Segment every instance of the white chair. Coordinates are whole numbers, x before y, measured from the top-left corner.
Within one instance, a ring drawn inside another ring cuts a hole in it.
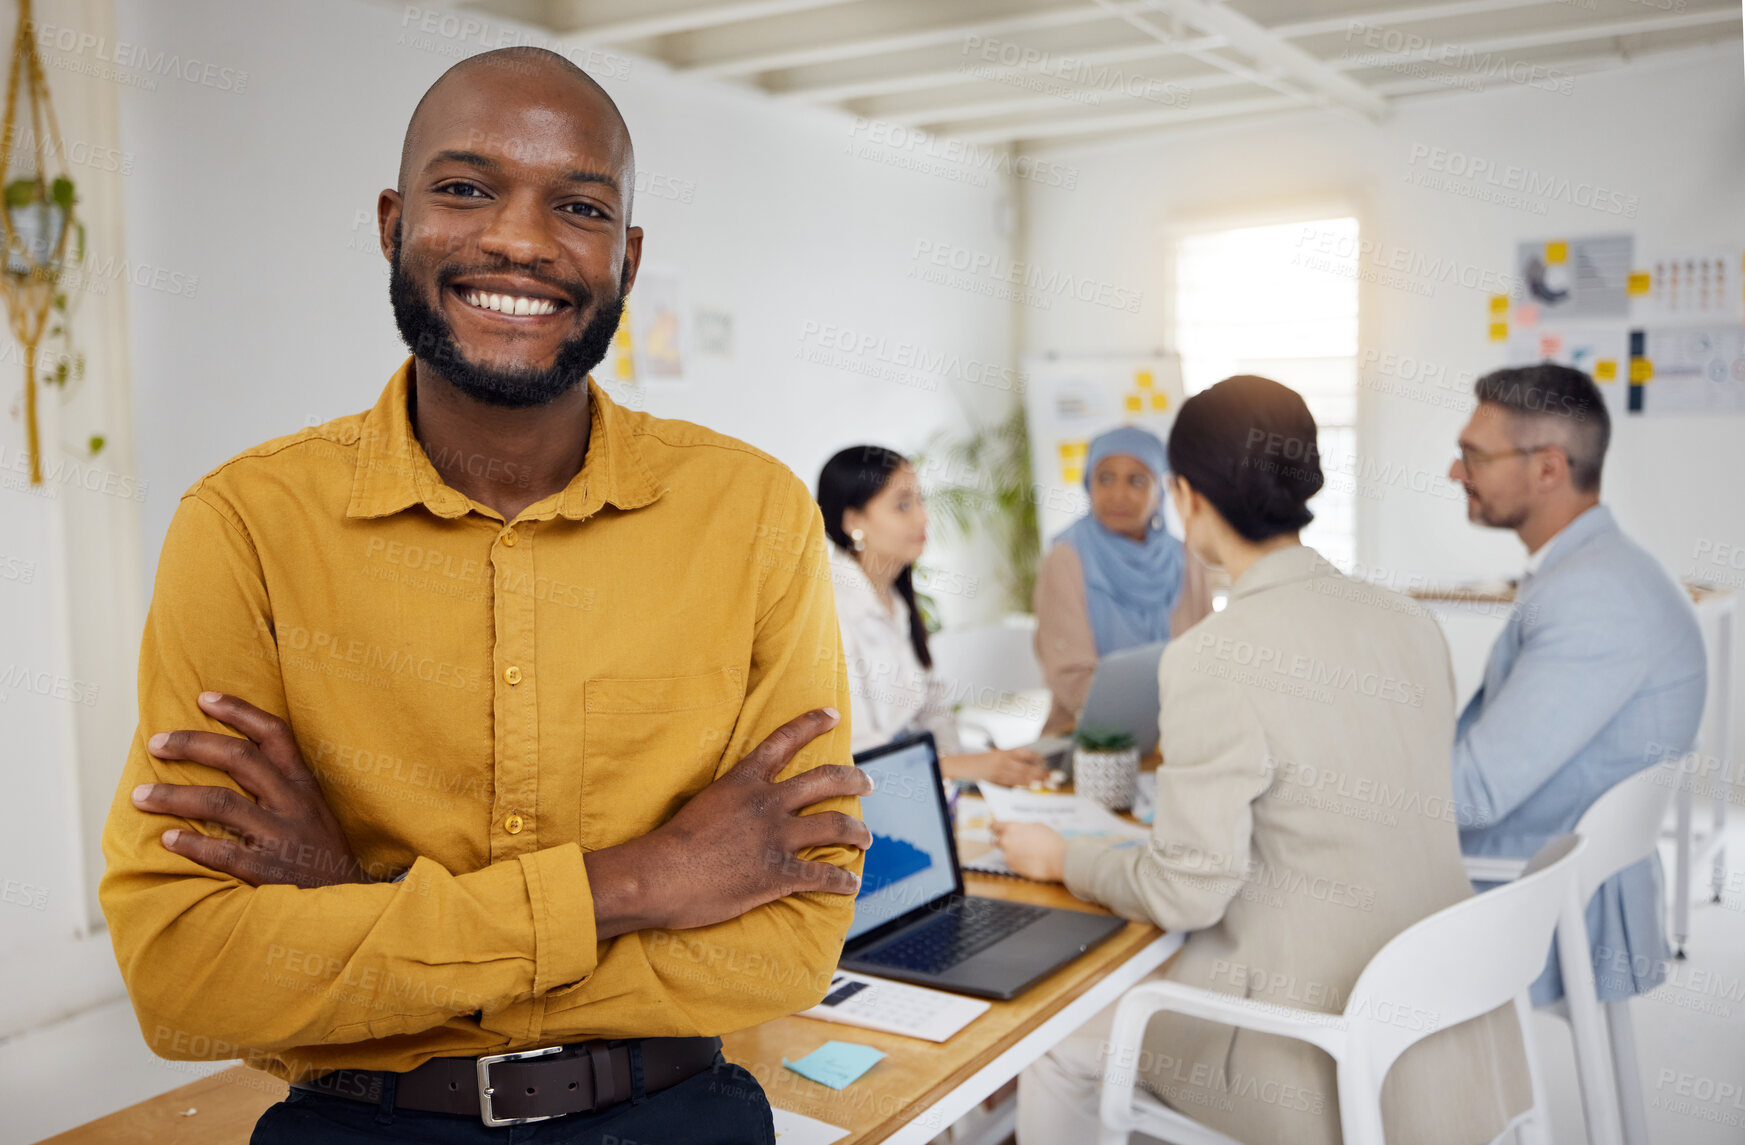
[[[1568,834],[1546,844],[1517,880],[1497,890],[1456,903],[1408,927],[1374,955],[1356,982],[1341,1015],[1299,1010],[1168,982],[1146,983],[1127,992],[1117,1008],[1101,1095],[1099,1145],[1124,1145],[1135,1130],[1182,1145],[1239,1145],[1166,1106],[1143,1089],[1135,1090],[1135,1066],[1146,1026],[1155,1012],[1165,1009],[1206,1020],[1312,1043],[1334,1057],[1344,1145],[1385,1145],[1380,1093],[1389,1068],[1408,1047],[1435,1031],[1407,1030],[1385,1019],[1405,1004],[1439,1015],[1438,1029],[1444,1029],[1513,1002],[1521,1029],[1534,1104],[1510,1124],[1524,1144],[1545,1145],[1549,1141],[1543,1093],[1529,1024],[1528,987],[1543,969],[1545,950],[1576,876],[1575,860],[1585,843]]]
[[[1670,761],[1631,776],[1607,791],[1581,816],[1574,832],[1588,842],[1579,860],[1577,881],[1560,913],[1557,929],[1558,961],[1564,985],[1565,1000],[1545,1009],[1569,1021],[1590,1145],[1648,1145],[1645,1110],[1628,1000],[1607,1002],[1603,1010],[1597,1000],[1585,908],[1602,883],[1624,869],[1656,853],[1661,825],[1680,780],[1679,764]],[[1476,881],[1506,882],[1518,876],[1525,865],[1522,860],[1467,856],[1467,875]]]
[[[1010,747],[1031,742],[1037,737],[1048,713],[1048,689],[1034,654],[1035,619],[1013,616],[1000,623],[942,629],[929,640],[934,676],[945,683],[950,701],[959,708],[957,721],[967,750],[998,746]]]

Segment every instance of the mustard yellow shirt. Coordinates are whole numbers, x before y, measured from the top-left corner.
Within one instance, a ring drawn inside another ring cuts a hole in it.
[[[592,430],[583,470],[564,488],[508,521],[443,482],[411,430],[409,359],[370,410],[249,449],[206,476],[183,496],[165,539],[140,655],[138,728],[106,826],[100,898],[141,1028],[154,1053],[181,1061],[238,1058],[290,1080],[342,1067],[407,1070],[434,1056],[478,1055],[598,1037],[715,1035],[808,1007],[824,995],[853,911],[849,896],[796,894],[716,926],[596,939],[584,854],[648,833],[782,723],[814,707],[836,706],[845,719],[802,751],[781,778],[824,763],[851,763],[848,695],[820,515],[803,483],[772,457],[717,432],[616,406],[590,379]],[[215,768],[152,758],[144,744],[158,730],[228,730],[196,707],[201,690],[229,692],[287,720],[361,861],[381,879],[406,870],[403,882],[326,887],[250,886],[176,856],[159,843],[165,829],[212,827],[133,808],[129,792],[141,781],[236,786]],[[816,848],[800,855],[860,870],[857,849]],[[480,457],[452,459],[471,468],[504,464]],[[819,805],[858,814],[856,800]]]

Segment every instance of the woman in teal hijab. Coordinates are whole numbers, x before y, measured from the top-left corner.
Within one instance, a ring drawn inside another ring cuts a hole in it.
[[[1124,648],[1169,640],[1212,610],[1205,569],[1164,526],[1161,495],[1168,467],[1164,445],[1152,432],[1125,425],[1095,437],[1088,447],[1084,480],[1092,511],[1057,536],[1039,571],[1034,601],[1038,624],[1035,649],[1054,700],[1043,734],[1059,734],[1070,729],[1087,693],[1098,658]]]

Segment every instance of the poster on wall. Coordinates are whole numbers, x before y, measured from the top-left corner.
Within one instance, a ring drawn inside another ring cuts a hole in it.
[[[1629,412],[1642,415],[1745,414],[1745,325],[1707,325],[1674,327],[1646,327],[1630,331],[1630,367]]]
[[[1517,330],[1509,339],[1507,364],[1515,367],[1548,361],[1582,370],[1593,378],[1606,402],[1608,412],[1615,421],[1628,413],[1629,393],[1628,373],[1629,359],[1629,332],[1622,324],[1607,324],[1569,327],[1556,330]]]
[[[674,271],[644,268],[638,275],[628,306],[637,357],[637,377],[644,382],[679,382],[684,380],[685,336],[679,276]]]
[[[1745,318],[1745,292],[1741,292],[1741,252],[1713,249],[1696,253],[1660,255],[1644,260],[1633,285],[1637,297],[1633,316],[1641,323],[1702,322],[1737,323]]]
[[[1630,233],[1582,238],[1523,242],[1517,246],[1516,267],[1518,286],[1517,324],[1544,324],[1614,318],[1630,318],[1630,277],[1633,269],[1634,239]]]
[[[1088,500],[1082,485],[1089,441],[1101,432],[1125,424],[1139,425],[1166,440],[1184,395],[1179,358],[1172,354],[1073,358],[1037,356],[1026,359],[1026,411],[1031,442],[1033,479],[1036,485],[1039,534],[1044,551],[1057,534],[1088,510]]]

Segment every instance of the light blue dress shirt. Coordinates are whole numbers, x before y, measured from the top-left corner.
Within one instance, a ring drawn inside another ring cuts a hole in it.
[[[1707,660],[1699,625],[1688,595],[1643,548],[1625,536],[1606,507],[1597,505],[1578,516],[1550,543],[1538,568],[1522,585],[1512,615],[1489,655],[1482,685],[1459,718],[1453,757],[1453,787],[1466,854],[1528,858],[1552,837],[1568,832],[1599,795],[1631,775],[1690,750],[1697,735],[1707,688]],[[1600,1000],[1616,1000],[1652,989],[1665,978],[1664,882],[1658,855],[1627,868],[1603,884],[1586,908]],[[1531,994],[1535,1006],[1563,996],[1555,949]]]

